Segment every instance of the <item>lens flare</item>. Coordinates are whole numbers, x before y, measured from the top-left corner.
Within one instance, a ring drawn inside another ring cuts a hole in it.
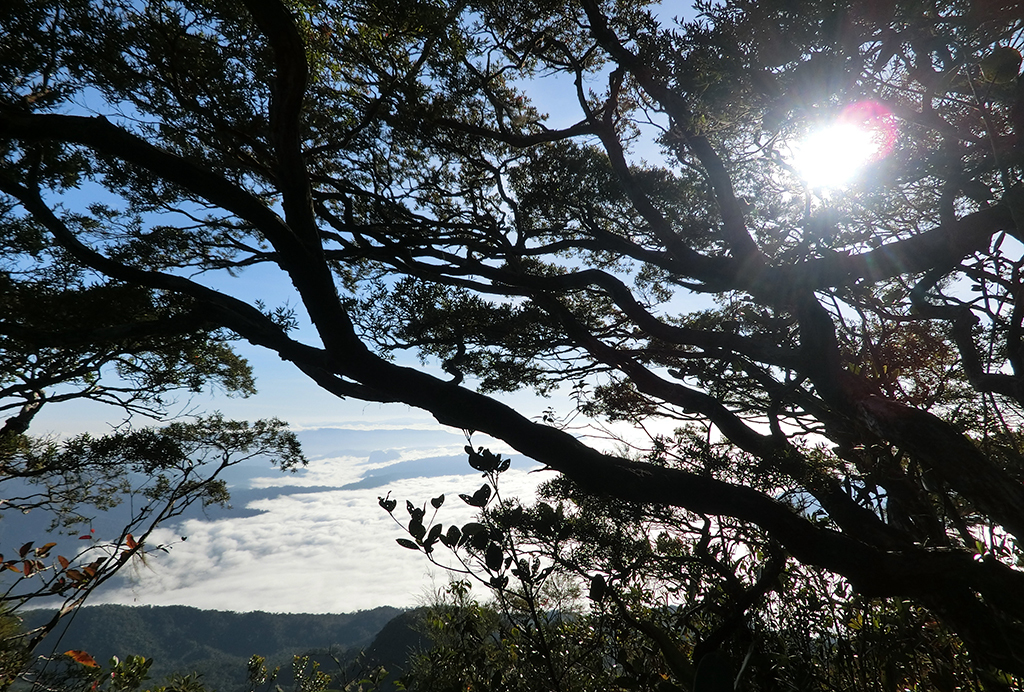
[[[800,176],[810,187],[815,189],[840,187],[851,182],[868,164],[883,158],[891,152],[896,140],[896,127],[892,113],[878,102],[864,101],[847,106],[836,120],[811,132],[801,141],[793,147],[793,165]]]

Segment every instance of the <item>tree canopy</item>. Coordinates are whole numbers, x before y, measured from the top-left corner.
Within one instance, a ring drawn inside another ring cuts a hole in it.
[[[82,394],[144,405],[164,387],[218,379],[231,388],[252,386],[230,339],[268,348],[337,397],[406,404],[430,412],[441,424],[486,433],[560,473],[585,495],[661,506],[756,527],[786,560],[835,574],[861,595],[907,599],[939,617],[983,663],[1024,675],[1024,576],[1018,566],[1024,534],[1024,467],[1020,421],[1024,376],[1022,288],[1024,87],[1019,76],[1023,13],[1016,2],[698,2],[696,18],[674,23],[640,3],[588,1],[561,3],[226,0],[13,0],[0,9],[0,123],[4,310],[0,329],[15,375],[3,393],[17,428],[48,398]],[[728,453],[702,457],[670,437],[653,441],[663,456],[616,452],[586,443],[554,417],[532,418],[501,402],[501,393],[527,387],[544,392],[572,386],[580,416],[644,424],[658,418],[697,428]],[[791,153],[806,132],[837,118],[872,129],[877,153],[857,179],[826,191],[802,180]],[[577,96],[569,124],[551,125],[537,97],[547,85]],[[63,357],[56,381],[17,354],[42,348]],[[267,278],[265,296],[236,289],[231,278],[251,270]],[[395,361],[406,350],[422,357],[422,368]]]

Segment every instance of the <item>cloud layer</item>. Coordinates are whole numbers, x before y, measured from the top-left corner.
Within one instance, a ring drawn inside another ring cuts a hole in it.
[[[458,499],[458,494],[475,491],[483,481],[465,462],[463,437],[441,430],[374,430],[320,429],[299,434],[312,456],[323,455],[298,474],[281,474],[271,469],[257,473],[252,466],[235,471],[231,478],[237,511],[222,516],[194,517],[158,531],[149,542],[166,544],[168,553],[154,551],[147,565],[137,565],[127,581],[98,595],[94,602],[152,605],[180,604],[219,610],[322,613],[355,611],[383,605],[408,606],[421,602],[428,591],[447,582],[445,570],[432,566],[423,554],[399,546],[394,540],[407,535],[378,504],[377,497],[389,493],[400,502],[394,516],[407,522],[404,500],[429,508],[429,499],[444,493],[447,499],[436,520],[445,524],[469,522],[475,512]],[[528,473],[536,468],[520,457],[513,457],[513,468],[502,476],[502,495],[531,498],[538,484],[552,477],[547,473]],[[441,558],[446,552],[441,546],[435,553]]]

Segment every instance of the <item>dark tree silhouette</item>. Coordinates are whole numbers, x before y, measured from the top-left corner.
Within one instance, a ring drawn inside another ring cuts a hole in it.
[[[1019,79],[1022,9],[1013,2],[943,3],[701,2],[697,19],[676,26],[630,3],[215,2],[17,2],[4,4],[0,120],[5,292],[15,296],[63,290],[128,293],[139,300],[113,300],[99,321],[77,314],[51,321],[30,310],[7,313],[0,324],[4,340],[71,352],[160,353],[170,343],[201,339],[206,371],[230,367],[229,334],[273,351],[338,397],[415,405],[446,425],[491,435],[570,478],[585,492],[743,520],[771,535],[791,559],[841,575],[861,594],[911,599],[939,615],[983,661],[1024,674],[1024,577],[1017,567],[1024,524],[1020,423],[1022,392],[1021,164],[1024,92]],[[521,414],[499,401],[497,391],[576,384],[582,414],[637,421],[658,417],[695,422],[739,450],[750,468],[702,470],[648,463],[589,446],[565,429]],[[880,155],[849,185],[825,192],[800,181],[787,150],[815,123],[842,117],[874,128]],[[575,124],[550,127],[529,96],[544,83],[576,92]],[[228,277],[255,267],[278,274],[288,294],[238,295]],[[414,349],[447,374],[395,363],[390,354]],[[47,390],[42,379],[15,392],[25,416]],[[752,470],[780,479],[770,491],[737,480]],[[715,297],[717,307],[696,311],[680,307],[693,295]]]

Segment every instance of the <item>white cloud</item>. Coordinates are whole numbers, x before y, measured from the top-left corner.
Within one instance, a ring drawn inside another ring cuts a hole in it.
[[[431,566],[423,554],[399,546],[394,540],[407,535],[378,505],[377,497],[388,492],[400,502],[394,516],[406,522],[405,499],[419,506],[443,492],[447,499],[436,520],[446,525],[468,522],[475,512],[458,498],[459,493],[472,493],[483,483],[478,473],[470,475],[404,479],[377,488],[296,493],[250,502],[248,507],[263,512],[255,516],[206,521],[191,519],[172,529],[160,529],[149,543],[169,543],[169,553],[154,551],[148,567],[136,569],[131,585],[105,593],[92,601],[152,605],[184,604],[202,608],[240,611],[261,610],[276,612],[345,612],[384,605],[409,606],[418,603],[432,582],[445,583],[444,571]],[[349,456],[314,462],[301,486],[335,486],[359,479],[368,466]],[[514,468],[502,476],[501,491],[505,496],[532,497],[538,484],[552,476],[548,473],[531,473]],[[282,484],[279,476],[260,488]],[[447,553],[443,546],[438,546],[437,556]]]

